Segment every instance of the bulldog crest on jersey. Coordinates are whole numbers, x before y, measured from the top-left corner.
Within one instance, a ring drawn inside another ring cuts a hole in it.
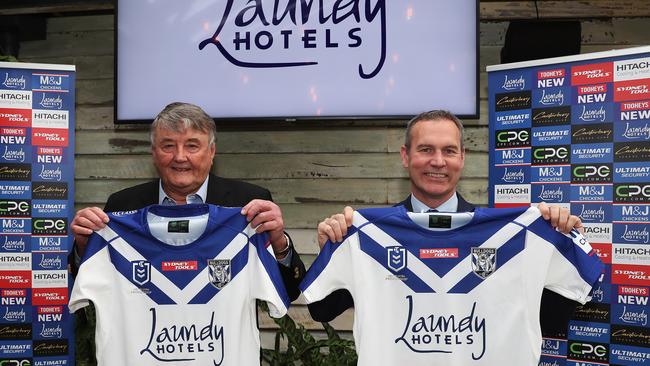
[[[407,253],[405,248],[400,246],[394,246],[392,247],[387,247],[387,264],[388,268],[394,272],[398,272],[407,267]]]
[[[208,272],[209,280],[212,285],[218,289],[222,289],[226,284],[230,282],[231,278],[231,267],[229,259],[217,259],[213,260],[208,260]]]
[[[131,261],[132,267],[132,281],[136,284],[142,286],[146,285],[150,280],[150,271],[151,267],[149,262],[144,260]]]
[[[471,259],[472,269],[475,274],[480,277],[484,279],[493,273],[496,269],[496,248],[487,248],[471,247]]]

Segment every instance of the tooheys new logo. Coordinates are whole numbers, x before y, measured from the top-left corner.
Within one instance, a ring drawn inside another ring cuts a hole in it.
[[[632,102],[624,102],[620,104],[620,121],[626,121],[650,120],[650,101],[634,101]]]
[[[32,218],[32,235],[67,235],[67,218]]]
[[[612,164],[585,164],[575,165],[575,164],[571,166],[572,183],[612,183]]]
[[[520,91],[522,92],[503,93],[499,93],[495,95],[495,111],[499,112],[503,111],[525,109],[530,109],[532,104],[532,100],[531,91]]]
[[[15,181],[31,181],[31,164],[17,163],[0,163],[0,180]]]
[[[517,129],[513,130],[508,130],[496,131],[495,136],[495,148],[504,148],[525,147],[530,146],[530,129]]]
[[[31,200],[18,200],[0,199],[0,217],[31,217]]]
[[[539,147],[533,148],[532,155],[532,164],[539,165],[564,164],[568,164],[570,157],[569,149],[570,145],[560,145],[556,146],[549,146]]]
[[[607,344],[601,343],[581,342],[569,341],[568,346],[568,352],[567,357],[568,359],[584,361],[604,362],[608,362],[609,349]]]
[[[569,124],[571,120],[571,106],[563,106],[561,107],[542,108],[532,109],[532,126],[534,127],[551,126]]]
[[[67,183],[62,183],[54,182],[50,183],[44,182],[32,182],[32,199],[59,199],[63,200],[68,198],[68,192]]]
[[[622,142],[614,144],[614,162],[625,162],[646,161],[650,160],[650,144],[647,142]]]
[[[275,68],[309,66],[319,64],[313,52],[305,52],[303,58],[283,60],[273,58],[297,54],[297,50],[357,48],[364,46],[364,39],[369,43],[367,37],[379,37],[381,46],[375,66],[358,64],[358,75],[364,79],[371,79],[380,72],[386,59],[386,0],[376,0],[373,5],[370,0],[341,2],[307,1],[264,1],[227,0],[218,27],[212,36],[200,42],[198,46],[201,51],[209,44],[213,44],[227,61],[236,66],[251,68]],[[258,62],[247,59],[247,55],[251,55],[251,49],[257,53],[264,52],[268,55],[265,62]],[[318,25],[321,29],[314,29]]]
[[[590,143],[613,142],[613,124],[609,123],[605,123],[603,124],[577,125],[572,125],[571,143],[576,144]]]
[[[614,202],[627,203],[650,203],[650,183],[632,183],[614,184]]]

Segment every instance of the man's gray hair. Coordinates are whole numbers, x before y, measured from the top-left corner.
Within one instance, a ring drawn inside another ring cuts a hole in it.
[[[190,103],[174,102],[167,105],[157,116],[150,127],[150,140],[153,147],[155,136],[155,132],[157,128],[165,129],[177,132],[182,132],[188,129],[193,129],[208,134],[209,144],[216,144],[216,126],[214,120],[204,111],[199,107]]]
[[[448,111],[444,110],[433,110],[431,111],[423,112],[414,117],[408,122],[405,134],[405,140],[404,144],[408,150],[411,146],[411,131],[415,125],[419,122],[424,121],[431,121],[448,120],[454,123],[459,130],[460,134],[460,148],[463,149],[464,147],[464,128],[462,122],[452,113]]]

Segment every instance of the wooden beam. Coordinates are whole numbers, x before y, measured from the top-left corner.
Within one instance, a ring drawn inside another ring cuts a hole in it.
[[[59,13],[75,13],[84,12],[107,11],[113,11],[115,7],[113,0],[4,0],[0,6],[0,15],[44,14]]]
[[[620,17],[646,17],[650,16],[650,3],[646,0],[602,0],[576,1],[566,0],[564,1],[538,1],[537,4],[540,19],[559,19],[607,18]],[[534,1],[480,1],[480,20],[486,20],[532,19],[537,17]]]

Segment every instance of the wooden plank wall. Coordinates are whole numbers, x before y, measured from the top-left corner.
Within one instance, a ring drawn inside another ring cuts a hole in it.
[[[391,121],[394,127],[348,126],[317,130],[296,128],[260,131],[230,129],[219,133],[218,152],[214,169],[220,175],[244,180],[267,187],[283,210],[287,227],[306,263],[311,263],[318,251],[315,234],[315,226],[324,217],[341,210],[346,203],[356,207],[385,206],[402,200],[408,193],[408,181],[400,163],[399,149],[403,139],[403,121]],[[155,177],[155,172],[150,163],[148,134],[144,126],[117,126],[113,124],[114,22],[112,15],[52,17],[48,19],[47,40],[22,43],[19,57],[21,61],[77,64],[77,102],[75,196],[77,208],[92,205],[102,206],[109,193]],[[487,167],[488,162],[487,89],[485,66],[499,63],[499,55],[509,20],[535,18],[534,2],[482,1],[480,31],[480,69],[481,119],[465,121],[467,154],[466,165],[460,187],[461,193],[473,203],[487,205]],[[650,2],[641,0],[592,0],[588,1],[539,1],[539,13],[542,18],[580,19],[582,25],[582,53],[650,44]],[[291,310],[292,317],[317,333],[320,325],[312,321],[300,301]],[[263,317],[259,323],[265,330],[263,339],[266,346],[271,346],[274,323]],[[333,323],[336,328],[350,332],[353,316],[349,311]]]

